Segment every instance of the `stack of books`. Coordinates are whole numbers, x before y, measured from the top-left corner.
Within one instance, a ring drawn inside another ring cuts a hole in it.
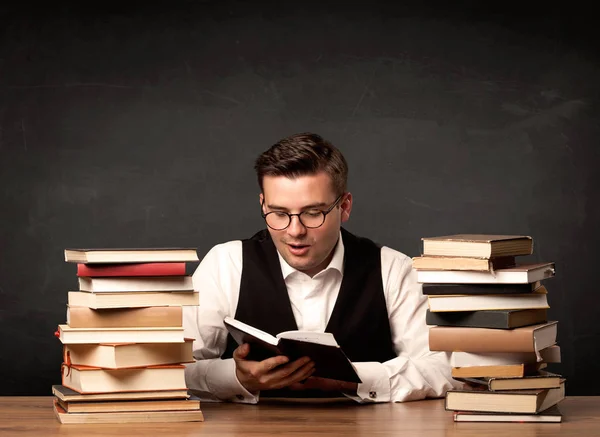
[[[192,349],[193,339],[184,338],[182,305],[199,305],[199,294],[193,290],[192,279],[186,272],[186,262],[198,261],[196,250],[188,248],[158,248],[151,249],[65,249],[65,262],[77,263],[78,291],[69,291],[65,324],[60,324],[55,334],[63,344],[62,384],[53,386],[55,415],[61,423],[107,423],[203,421],[203,416],[199,401],[190,399],[185,384],[184,363],[193,362]]]
[[[465,383],[465,390],[449,390],[446,395],[446,409],[454,412],[454,421],[515,422],[561,422],[561,414],[556,406],[565,396],[564,385],[565,379],[559,375],[545,371],[548,363],[560,362],[560,347],[556,344],[558,321],[548,321],[548,291],[542,281],[555,276],[555,263],[517,263],[517,257],[533,254],[533,239],[527,236],[468,234],[423,238],[423,256],[413,258],[413,265],[428,301],[426,322],[429,327],[429,350],[451,352],[452,377]]]

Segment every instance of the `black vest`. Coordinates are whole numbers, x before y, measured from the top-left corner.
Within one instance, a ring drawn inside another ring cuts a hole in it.
[[[331,332],[348,357],[353,362],[384,362],[396,357],[391,335],[381,275],[381,259],[380,248],[368,239],[357,237],[342,228],[341,232],[345,250],[344,261],[344,274],[337,300],[326,328],[326,332]],[[276,249],[267,230],[262,230],[249,239],[242,241],[243,265],[238,303],[235,318],[273,335],[285,331],[298,329],[292,310]],[[231,358],[234,350],[238,345],[229,334],[226,349],[221,358]]]

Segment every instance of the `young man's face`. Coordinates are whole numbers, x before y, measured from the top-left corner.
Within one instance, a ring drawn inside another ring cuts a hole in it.
[[[279,253],[290,266],[311,276],[324,269],[330,261],[338,238],[341,224],[349,219],[352,203],[352,197],[350,193],[346,193],[338,204],[327,215],[324,224],[317,228],[306,228],[299,220],[297,216],[292,217],[291,224],[284,230],[275,230],[268,228],[273,241]],[[263,192],[259,197],[265,213],[275,211],[291,213],[300,213],[304,211],[326,211],[336,200],[338,196],[333,189],[331,178],[324,171],[313,175],[307,175],[292,179],[282,176],[265,176],[263,180]]]

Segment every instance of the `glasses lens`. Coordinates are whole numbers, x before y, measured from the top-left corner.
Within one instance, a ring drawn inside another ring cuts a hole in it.
[[[266,215],[265,218],[267,225],[273,229],[280,230],[285,229],[289,225],[290,221],[290,217],[285,213],[271,212]]]
[[[313,212],[307,211],[300,214],[300,218],[304,226],[308,228],[315,228],[319,227],[323,224],[325,219],[325,215],[321,212]]]

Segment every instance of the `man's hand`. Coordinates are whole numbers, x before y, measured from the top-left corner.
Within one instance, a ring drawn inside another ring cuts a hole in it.
[[[279,389],[306,379],[314,372],[314,363],[307,357],[300,358],[290,363],[289,358],[285,356],[277,356],[261,361],[250,361],[245,359],[250,351],[250,344],[243,344],[234,351],[233,356],[236,366],[236,375],[241,384],[250,392],[254,393],[263,390]]]
[[[356,395],[358,384],[350,382],[336,380],[317,377],[310,377],[305,381],[292,384],[289,388],[293,390],[299,390],[318,389],[324,391],[339,391],[344,393]]]

